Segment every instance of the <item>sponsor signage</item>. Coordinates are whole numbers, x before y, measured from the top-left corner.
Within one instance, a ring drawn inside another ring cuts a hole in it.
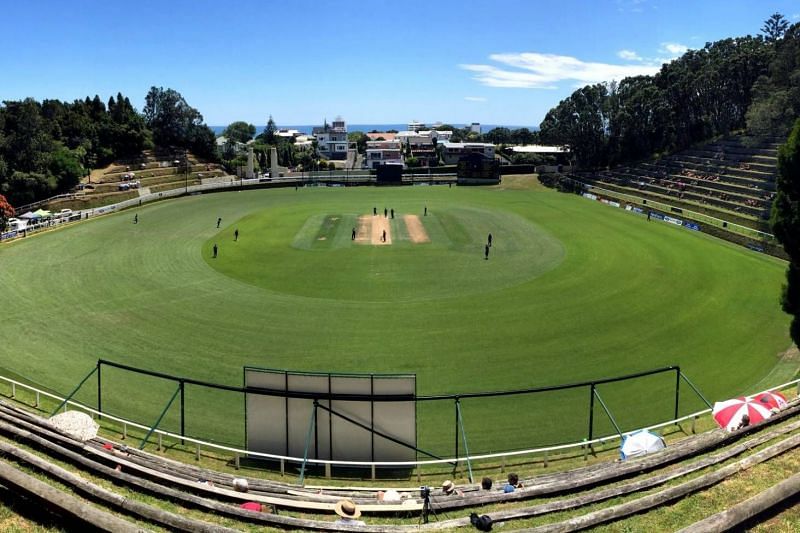
[[[698,231],[700,231],[700,227],[698,224],[691,222],[687,221],[683,221],[683,226],[691,230]]]
[[[679,219],[671,217],[672,216],[664,216],[663,219],[666,222],[681,226],[683,225],[683,221]]]

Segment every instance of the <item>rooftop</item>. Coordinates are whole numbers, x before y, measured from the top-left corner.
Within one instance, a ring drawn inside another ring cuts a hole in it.
[[[569,153],[570,151],[567,147],[561,146],[532,145],[531,145],[527,145],[523,146],[516,146],[510,147],[510,150],[516,153]]]

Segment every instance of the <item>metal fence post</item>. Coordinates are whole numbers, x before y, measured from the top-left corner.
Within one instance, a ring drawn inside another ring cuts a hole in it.
[[[674,415],[673,419],[677,420],[679,417],[679,406],[680,390],[680,386],[681,374],[680,367],[676,367],[676,377],[675,402]]]
[[[591,441],[593,438],[593,414],[594,406],[595,388],[595,384],[591,382],[590,387],[590,397],[589,414],[589,418],[588,441]]]
[[[455,456],[455,461],[453,469],[453,475],[455,476],[457,471],[459,459],[459,399],[457,396],[454,403],[455,407],[455,451],[454,458]]]
[[[181,437],[185,436],[185,383],[182,379],[179,383],[180,383],[180,431]],[[181,445],[186,444],[183,438],[181,440]]]
[[[102,391],[101,368],[101,362],[99,359],[97,362],[97,403],[98,419],[102,419]]]

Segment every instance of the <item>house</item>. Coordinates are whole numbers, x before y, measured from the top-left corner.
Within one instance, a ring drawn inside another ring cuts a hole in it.
[[[370,132],[365,134],[371,141],[384,140],[390,141],[395,139],[397,134],[388,132]]]
[[[224,152],[230,150],[237,154],[243,153],[247,149],[247,144],[239,142],[231,142],[227,137],[223,136],[216,137],[216,144],[217,148],[220,152]],[[249,141],[248,144],[252,142],[253,141]]]
[[[420,160],[421,166],[435,166],[438,162],[437,145],[448,141],[452,137],[453,131],[426,130],[414,131],[409,130],[398,133],[395,138],[401,142],[404,148],[410,147],[412,156]]]
[[[344,160],[347,158],[348,146],[346,122],[340,117],[338,117],[329,125],[326,120],[323,126],[314,127],[312,133],[317,140],[317,151],[321,157],[333,160]]]
[[[382,141],[367,141],[365,164],[366,168],[374,169],[382,165],[390,164],[399,165],[404,165],[403,150],[401,142],[397,140],[386,140]]]
[[[278,129],[275,134],[277,137],[286,138],[296,138],[302,135],[301,131],[294,129]]]
[[[309,135],[301,135],[296,136],[293,146],[297,149],[307,150],[313,148],[314,137]]]
[[[490,143],[482,143],[468,142],[464,143],[448,142],[443,142],[442,157],[447,165],[457,164],[461,158],[471,154],[481,154],[486,158],[493,159],[495,154],[495,146]]]
[[[569,148],[562,146],[532,145],[523,145],[521,146],[512,146],[507,148],[506,151],[515,153],[536,154],[566,154],[570,152]]]

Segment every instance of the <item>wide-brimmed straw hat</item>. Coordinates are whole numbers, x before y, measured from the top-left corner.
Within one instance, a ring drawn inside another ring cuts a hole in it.
[[[450,494],[455,490],[455,486],[453,482],[450,480],[446,480],[442,485],[442,489],[445,494]]]
[[[348,518],[355,519],[361,517],[361,512],[358,508],[355,503],[347,499],[343,499],[336,503],[335,509],[335,513],[340,516],[344,518]]]

